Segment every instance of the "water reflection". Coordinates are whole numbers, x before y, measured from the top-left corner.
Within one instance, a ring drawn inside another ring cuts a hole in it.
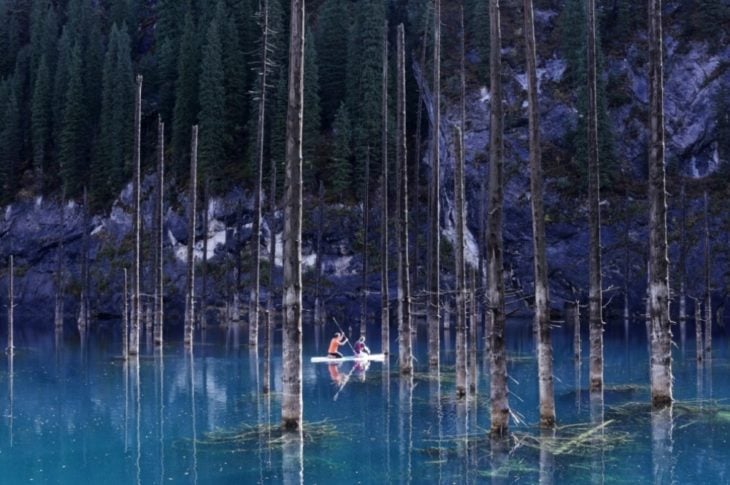
[[[555,460],[553,452],[549,444],[555,440],[556,433],[554,429],[541,429],[540,434],[539,465],[539,485],[552,485],[554,480],[555,464]]]
[[[654,484],[668,484],[675,483],[674,476],[673,437],[673,408],[670,406],[660,410],[655,410],[651,412],[652,446],[653,476]]]
[[[10,343],[7,350],[8,362],[8,394],[9,400],[8,413],[7,418],[8,416],[9,443],[12,449],[14,442],[14,380],[15,376],[14,367],[14,349]]]
[[[190,414],[192,434],[192,452],[191,454],[192,462],[190,466],[193,483],[196,484],[198,477],[198,470],[197,439],[196,411],[195,392],[195,376],[193,352],[192,353],[192,345],[186,352],[187,369],[189,378],[188,382],[189,386],[190,402]]]
[[[399,436],[400,450],[402,477],[401,482],[411,484],[413,479],[412,470],[413,448],[413,396],[414,384],[413,375],[406,376],[400,375],[399,401]]]
[[[298,431],[292,432],[284,433],[282,443],[282,483],[285,485],[304,484],[304,455],[303,436],[301,426]]]

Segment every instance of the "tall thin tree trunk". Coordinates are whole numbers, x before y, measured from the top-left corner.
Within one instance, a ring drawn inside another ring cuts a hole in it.
[[[273,326],[275,322],[274,307],[275,309],[274,299],[275,289],[274,280],[276,264],[276,214],[277,168],[275,159],[271,156],[270,171],[270,183],[269,206],[269,227],[270,237],[268,287],[268,300],[267,302],[268,310],[271,316]]]
[[[407,164],[406,117],[405,49],[404,26],[400,24],[397,30],[398,89],[397,96],[397,163],[400,170],[400,182],[397,192],[399,200],[399,208],[400,214],[398,231],[400,240],[399,249],[399,302],[400,308],[399,335],[399,365],[401,374],[408,375],[412,374],[413,368],[411,322],[411,309],[408,231],[408,187]]]
[[[83,332],[88,326],[90,317],[89,292],[90,288],[89,281],[89,260],[88,256],[89,248],[89,241],[90,211],[88,205],[88,193],[85,185],[83,191],[83,209],[84,207],[81,258],[81,290],[78,319],[77,323],[79,328]]]
[[[14,258],[12,254],[9,257],[8,282],[8,328],[7,347],[6,351],[10,357],[14,352],[14,276]]]
[[[197,202],[197,161],[198,139],[198,125],[192,126],[191,147],[190,178],[189,182],[188,227],[187,256],[186,290],[185,315],[184,346],[192,348],[195,317],[195,283],[194,268],[195,264],[194,257],[194,251]]]
[[[705,330],[704,334],[705,338],[705,351],[708,355],[712,350],[712,324],[713,322],[711,294],[711,252],[709,232],[709,199],[707,189],[704,192],[704,284],[705,288],[704,295],[704,317]]]
[[[501,68],[501,33],[499,0],[490,0],[490,61],[491,117],[489,181],[489,204],[487,230],[487,258],[488,300],[490,319],[490,393],[491,415],[491,434],[497,436],[505,435],[508,429],[509,411],[505,340],[505,315],[502,222],[503,218],[504,162],[503,118]]]
[[[207,328],[207,295],[208,273],[208,242],[209,220],[209,179],[206,175],[203,190],[203,199],[201,206],[203,228],[202,269],[201,273],[202,284],[200,300],[200,328]]]
[[[432,136],[433,149],[432,154],[432,162],[430,232],[431,254],[430,269],[428,317],[428,348],[429,364],[431,368],[438,368],[440,359],[439,355],[440,349],[439,321],[440,311],[440,69],[441,37],[441,0],[433,0],[434,10],[434,41],[433,64],[433,90],[434,118]]]
[[[667,244],[665,158],[663,95],[663,70],[662,23],[661,0],[648,0],[649,36],[649,64],[650,100],[649,121],[650,127],[649,172],[650,229],[649,301],[651,326],[651,390],[653,407],[658,408],[670,405],[673,401],[672,390],[672,364],[671,349],[672,337],[669,316],[669,286]]]
[[[143,77],[137,74],[135,92],[134,133],[133,162],[133,222],[134,258],[132,275],[131,322],[130,344],[129,353],[136,356],[139,352],[139,337],[141,317],[140,285],[141,281],[141,185],[141,156],[140,152],[141,136],[141,105]]]
[[[54,321],[56,329],[63,328],[64,308],[64,240],[64,236],[63,232],[65,228],[65,192],[61,199],[61,217],[59,235],[57,249],[57,255],[55,281],[55,293],[54,316]]]
[[[302,392],[302,286],[301,263],[302,203],[302,144],[304,43],[304,22],[305,0],[291,0],[290,48],[289,55],[289,81],[286,148],[286,201],[284,223],[284,305],[282,395],[282,425],[285,430],[301,430],[303,413]]]
[[[254,275],[250,298],[249,345],[254,347],[258,346],[258,332],[260,308],[260,271],[261,249],[260,239],[262,211],[262,179],[264,152],[265,130],[266,97],[269,43],[269,15],[268,0],[261,0],[262,32],[261,64],[259,75],[259,96],[257,126],[257,137],[256,142],[257,158],[255,174],[255,181],[254,214],[252,240]]]
[[[698,297],[695,301],[695,325],[696,347],[696,360],[701,362],[704,358],[704,349],[702,326],[702,306],[701,302]]]
[[[363,211],[363,272],[361,282],[361,304],[360,327],[360,336],[366,336],[368,293],[368,272],[369,268],[368,263],[369,235],[369,189],[370,167],[370,151],[368,146],[366,155],[365,176]]]
[[[382,195],[381,234],[381,351],[388,356],[390,352],[390,341],[389,325],[390,321],[389,298],[389,280],[388,276],[389,266],[389,208],[388,200],[389,190],[388,173],[389,169],[388,158],[388,87],[389,83],[388,66],[388,21],[384,20],[384,27],[382,61],[382,176],[382,185],[381,189]]]
[[[679,281],[679,319],[682,329],[681,331],[684,336],[684,329],[686,325],[687,316],[686,301],[686,251],[687,253],[686,228],[687,222],[686,218],[687,214],[686,199],[686,182],[684,176],[681,176],[680,189],[680,210],[681,214],[680,219],[680,236],[678,273]]]
[[[325,192],[324,183],[321,179],[319,182],[318,201],[318,209],[317,230],[316,243],[315,284],[315,323],[319,324],[323,324],[321,285],[322,275],[322,242],[324,219],[324,198]]]
[[[580,307],[579,300],[571,303],[572,310],[570,314],[572,318],[574,333],[573,344],[574,354],[574,358],[576,361],[580,361],[582,352],[581,334],[581,330]]]
[[[164,237],[164,146],[165,126],[160,116],[158,119],[158,154],[157,201],[156,228],[157,230],[155,271],[156,272],[154,296],[155,300],[155,335],[154,337],[155,345],[161,346],[163,342],[164,331]]]
[[[130,329],[128,301],[129,301],[128,269],[124,267],[123,273],[124,277],[123,298],[123,316],[122,320],[123,332],[122,340],[123,338],[122,347],[123,359],[126,360],[129,358],[129,329]]]
[[[587,127],[588,139],[588,200],[589,224],[589,318],[590,362],[590,389],[597,392],[603,388],[603,338],[601,262],[600,207],[599,203],[600,175],[598,152],[597,102],[596,93],[597,86],[596,59],[596,37],[595,0],[588,0],[587,9],[587,39],[588,103]]]
[[[464,243],[464,172],[463,141],[461,128],[457,126],[454,130],[455,160],[456,164],[454,178],[455,204],[454,208],[456,229],[455,254],[456,302],[457,319],[456,324],[456,393],[458,399],[466,396],[467,374],[466,331],[465,327],[466,321],[465,282]]]
[[[420,170],[421,166],[422,148],[422,118],[424,107],[424,98],[422,90],[419,87],[419,98],[417,108],[417,116],[414,149],[415,153],[414,160],[414,179],[412,185],[412,212],[413,216],[412,233],[414,252],[411,283],[414,293],[420,290],[419,281],[419,273],[418,269],[421,261],[421,248],[419,242],[419,232],[421,224],[421,211],[420,200],[421,188],[420,184],[421,178]],[[425,69],[429,32],[428,12],[427,11],[425,23],[424,32],[421,42],[420,65],[421,69]]]
[[[478,381],[478,367],[477,362],[478,340],[478,333],[477,322],[478,324],[476,269],[472,268],[471,274],[470,309],[469,335],[468,342],[469,363],[468,370],[469,394],[476,397]]]
[[[263,382],[262,391],[265,395],[270,392],[271,374],[270,370],[271,358],[271,345],[273,336],[272,333],[272,324],[271,322],[272,316],[271,312],[267,311],[265,313],[264,330],[263,353]]]
[[[534,256],[533,262],[535,285],[535,327],[538,338],[537,344],[540,410],[540,423],[542,427],[552,427],[555,423],[555,406],[553,388],[553,358],[550,319],[548,269],[546,256],[545,223],[543,200],[543,174],[541,157],[539,107],[536,62],[536,49],[532,0],[523,0],[525,44],[526,48],[529,118],[530,169],[531,181],[531,200]]]

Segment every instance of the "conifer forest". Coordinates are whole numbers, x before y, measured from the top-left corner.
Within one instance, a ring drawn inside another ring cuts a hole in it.
[[[0,336],[0,482],[9,484],[334,483],[726,483],[730,474],[730,314],[730,137],[730,0],[0,0]]]

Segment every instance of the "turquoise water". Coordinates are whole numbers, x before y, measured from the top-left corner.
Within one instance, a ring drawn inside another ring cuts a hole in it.
[[[364,370],[349,362],[335,368],[308,362],[310,356],[323,354],[334,327],[318,331],[305,326],[303,379],[305,420],[308,424],[302,441],[278,436],[281,364],[278,332],[272,358],[273,392],[268,398],[259,392],[263,376],[259,358],[248,350],[246,330],[215,329],[197,334],[192,356],[183,350],[180,337],[171,334],[161,356],[144,337],[139,361],[126,365],[118,357],[121,347],[118,330],[111,324],[94,326],[84,340],[70,326],[62,333],[23,325],[20,319],[16,329],[16,353],[0,359],[0,483],[121,483],[385,483],[673,483],[730,483],[730,393],[727,339],[722,328],[715,333],[713,360],[698,368],[695,361],[693,325],[689,325],[684,346],[675,328],[674,392],[678,403],[671,414],[652,414],[649,409],[648,362],[644,322],[631,324],[626,335],[623,323],[609,324],[606,333],[604,402],[592,401],[587,391],[587,361],[576,367],[573,357],[571,328],[555,328],[555,396],[560,427],[554,436],[541,436],[538,428],[536,370],[529,321],[509,321],[510,402],[518,422],[512,421],[513,438],[505,449],[491,448],[485,433],[489,426],[488,389],[483,354],[479,354],[479,394],[466,405],[454,402],[454,352],[444,350],[440,380],[426,372],[425,328],[417,330],[417,373],[413,381],[400,379],[395,368],[376,363]],[[442,344],[453,348],[454,335],[445,331]],[[374,336],[369,345],[376,352],[381,346]],[[583,357],[588,354],[584,332]]]

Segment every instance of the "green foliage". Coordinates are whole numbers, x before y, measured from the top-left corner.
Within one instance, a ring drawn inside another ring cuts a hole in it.
[[[333,126],[333,145],[332,154],[327,169],[329,181],[328,193],[336,200],[342,200],[347,198],[350,191],[352,167],[351,168],[352,148],[351,149],[352,138],[351,123],[347,107],[342,102],[335,118]]]
[[[315,44],[311,32],[309,28],[306,29],[304,75],[304,101],[303,106],[304,110],[303,129],[303,165],[305,185],[313,194],[317,189],[315,180],[323,175],[319,161],[319,156],[318,152],[320,143],[321,119],[319,88],[318,59]]]
[[[80,195],[86,180],[88,164],[87,153],[87,114],[84,101],[83,68],[80,45],[75,45],[71,50],[67,90],[66,88],[63,122],[61,129],[59,159],[63,184],[67,197],[73,197]]]
[[[213,18],[207,30],[206,43],[203,49],[202,56],[199,91],[200,95],[200,112],[198,116],[200,128],[199,165],[201,180],[208,178],[211,182],[214,189],[224,181],[223,172],[225,165],[225,154],[224,150],[225,142],[225,92],[223,62],[221,53],[222,49],[217,19]]]
[[[478,0],[465,0],[464,10],[466,37],[468,45],[473,46],[479,58],[479,62],[477,67],[477,71],[480,81],[488,84],[489,78],[490,35],[489,28],[489,8],[488,1]]]
[[[33,162],[36,172],[40,174],[45,172],[50,141],[52,112],[51,107],[52,97],[51,99],[52,91],[51,76],[46,56],[44,54],[40,59],[38,69],[35,76],[35,81],[33,89],[31,115],[31,125],[33,152]],[[43,180],[38,180],[39,184],[43,184]]]
[[[192,16],[188,13],[185,18],[183,32],[179,46],[175,104],[173,113],[172,140],[174,174],[179,182],[187,180],[190,145],[191,128],[195,124],[198,111],[198,100],[199,47],[196,37],[196,31]]]
[[[0,193],[2,201],[6,203],[11,200],[17,189],[16,179],[21,160],[22,142],[22,131],[18,99],[10,79],[3,82],[5,86],[0,89]]]
[[[119,29],[115,23],[111,29],[109,45],[104,62],[102,101],[100,124],[101,131],[96,151],[95,163],[91,175],[92,180],[90,188],[92,199],[96,204],[110,201],[131,174],[131,157],[134,116],[133,102],[134,96],[134,83],[130,50],[130,41],[125,24]]]
[[[346,90],[347,64],[344,60],[348,58],[349,13],[350,9],[349,2],[344,2],[340,0],[326,0],[320,9],[318,20],[318,27],[315,41],[319,57],[320,97],[322,101],[322,124],[325,129],[329,129],[333,122],[340,103],[344,101]]]
[[[239,25],[234,16],[229,14],[222,17],[224,10],[219,8],[218,22],[221,27],[221,44],[223,48],[222,56],[224,75],[225,101],[225,149],[226,159],[230,161],[243,159],[243,147],[245,139],[245,125],[249,115],[249,111],[247,91],[247,59],[241,46]]]

